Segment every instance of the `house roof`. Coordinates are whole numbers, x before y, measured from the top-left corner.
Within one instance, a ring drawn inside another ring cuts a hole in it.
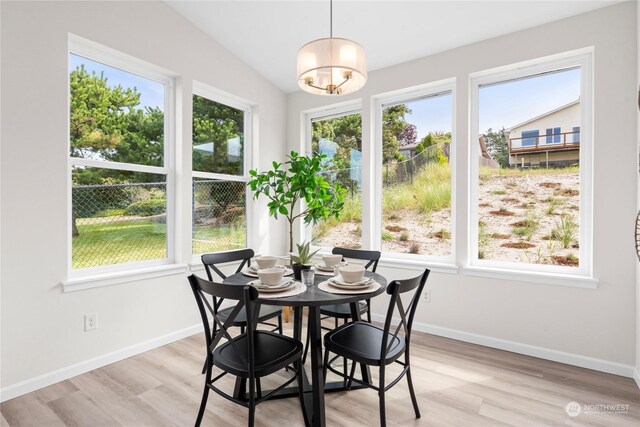
[[[409,144],[408,144],[399,147],[399,150],[412,150],[417,148],[418,142],[415,143]]]
[[[579,98],[572,102],[559,107],[553,110],[544,113],[540,115],[527,120],[523,122],[505,129],[507,131],[511,131],[512,129],[521,127],[527,124],[553,114],[557,112],[570,107],[580,102]]]

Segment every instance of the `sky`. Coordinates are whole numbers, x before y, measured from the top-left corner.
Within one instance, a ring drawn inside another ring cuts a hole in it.
[[[479,132],[485,132],[490,128],[494,130],[510,127],[577,100],[580,94],[580,69],[578,68],[483,87],[479,88]],[[69,58],[69,73],[83,63],[89,72],[95,71],[98,75],[103,72],[110,86],[120,85],[125,88],[137,88],[140,94],[141,108],[147,106],[164,108],[164,85],[160,83],[70,53]],[[412,101],[406,103],[412,112],[404,117],[407,122],[417,126],[418,141],[433,131],[452,132],[452,96],[449,92],[442,94]]]
[[[69,54],[69,72],[74,70],[83,63],[86,69],[90,74],[93,70],[98,76],[102,71],[107,79],[107,84],[111,87],[115,87],[119,85],[125,88],[137,88],[140,95],[140,108],[148,107],[159,107],[162,111],[164,108],[164,85],[155,81],[91,60],[74,54]]]
[[[452,96],[451,92],[442,94],[405,103],[411,109],[411,114],[405,115],[405,119],[407,122],[415,125],[417,129],[417,141],[419,141],[429,133],[435,131],[448,132],[452,132]]]
[[[497,130],[510,127],[577,100],[580,94],[580,69],[570,69],[565,71],[512,81],[479,88],[479,130],[482,134],[489,129]],[[452,127],[452,97],[450,93],[438,96],[426,98],[406,103],[413,112],[405,117],[407,122],[416,125],[418,134],[418,141],[430,132],[437,131],[450,132]]]

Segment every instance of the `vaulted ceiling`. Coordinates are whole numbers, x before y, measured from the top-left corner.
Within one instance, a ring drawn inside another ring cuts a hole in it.
[[[543,24],[611,5],[618,2],[610,0],[597,1],[364,1],[335,0],[333,6],[333,33],[335,37],[349,38],[361,44],[367,52],[368,70],[372,71],[450,49]],[[302,45],[312,40],[329,36],[329,0],[317,1],[225,1],[166,1],[170,6],[284,91],[290,93],[298,90],[296,79],[296,54]]]

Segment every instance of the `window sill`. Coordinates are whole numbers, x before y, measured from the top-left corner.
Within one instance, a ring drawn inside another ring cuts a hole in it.
[[[158,277],[185,273],[187,270],[187,265],[183,264],[169,264],[163,265],[115,272],[111,272],[82,276],[77,276],[70,278],[62,283],[63,292],[69,292],[99,287],[131,282]]]
[[[458,274],[459,270],[458,266],[452,263],[432,261],[426,261],[414,259],[405,259],[385,257],[384,255],[379,259],[378,267],[402,269],[416,271],[422,271],[426,268],[429,268],[432,272],[448,274]],[[314,258],[317,262],[321,261],[323,255],[331,254],[331,250],[324,250],[319,252]]]
[[[379,262],[379,267],[400,269],[418,271],[422,271],[426,268],[428,268],[434,273],[454,274],[455,275],[459,273],[459,267],[455,264],[443,262],[437,262],[417,260],[411,260],[388,258],[382,257]]]
[[[537,283],[552,285],[574,287],[592,289],[597,289],[599,281],[595,278],[587,276],[545,272],[523,271],[519,270],[490,267],[469,266],[462,269],[465,275],[478,277],[500,279],[514,281]]]

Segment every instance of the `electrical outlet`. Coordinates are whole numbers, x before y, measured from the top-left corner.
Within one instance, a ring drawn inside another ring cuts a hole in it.
[[[84,323],[85,329],[84,327],[85,332],[92,330],[97,329],[98,326],[97,321],[97,313],[93,313],[89,314],[85,314],[84,317]]]
[[[427,289],[429,290],[425,290],[424,293],[423,298],[426,303],[430,303],[431,301],[431,290]]]

